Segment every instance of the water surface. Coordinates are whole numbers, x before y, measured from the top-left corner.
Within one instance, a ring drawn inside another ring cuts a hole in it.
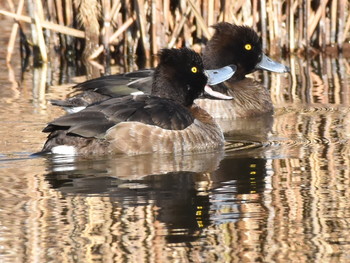
[[[224,152],[181,155],[156,155],[83,158],[51,157],[31,157],[30,154],[40,150],[46,135],[40,132],[47,122],[65,113],[47,103],[49,99],[63,98],[70,90],[66,83],[77,81],[75,68],[67,65],[63,73],[58,64],[42,68],[29,68],[22,77],[18,57],[7,68],[3,49],[0,58],[0,133],[0,262],[350,262],[350,214],[349,139],[350,135],[349,100],[349,59],[317,57],[308,60],[292,57],[285,60],[292,68],[292,75],[256,74],[270,89],[276,110],[274,115],[227,123],[226,138],[230,144]],[[4,47],[8,40],[0,38],[1,43]]]

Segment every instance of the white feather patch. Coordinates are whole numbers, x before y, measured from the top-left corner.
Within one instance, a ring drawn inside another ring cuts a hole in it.
[[[78,112],[86,108],[85,106],[80,106],[78,107],[65,107],[64,109],[70,114]]]
[[[130,95],[137,96],[138,95],[142,95],[145,93],[141,91],[138,91],[130,93]]]
[[[77,153],[76,148],[74,146],[60,145],[58,146],[56,146],[51,149],[51,151],[53,154],[68,155],[76,155]]]

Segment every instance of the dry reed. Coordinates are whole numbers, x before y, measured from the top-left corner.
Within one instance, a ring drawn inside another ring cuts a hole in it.
[[[211,25],[221,21],[247,25],[252,27],[259,32],[263,42],[263,48],[272,55],[279,55],[283,52],[296,53],[307,53],[311,51],[321,52],[330,50],[338,52],[349,45],[350,19],[350,4],[347,0],[329,1],[312,1],[290,0],[275,1],[271,0],[252,1],[236,0],[219,1],[209,0],[181,0],[177,1],[143,0],[137,1],[81,0],[49,1],[30,0],[26,2],[26,15],[22,15],[23,1],[19,0],[16,10],[13,0],[7,0],[12,10],[0,10],[0,14],[13,17],[20,24],[27,23],[31,25],[31,42],[39,47],[42,60],[46,62],[49,44],[53,44],[56,49],[67,50],[76,49],[76,54],[84,52],[85,58],[94,59],[104,54],[104,58],[108,60],[116,54],[135,54],[142,55],[149,59],[163,47],[172,47],[187,46],[200,48],[210,37],[212,33]],[[14,42],[12,37],[8,49],[12,53]],[[27,34],[30,28],[24,27]]]

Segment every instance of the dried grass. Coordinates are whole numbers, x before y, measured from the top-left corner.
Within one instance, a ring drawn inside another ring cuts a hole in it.
[[[282,1],[264,0],[259,1],[229,0],[224,1],[204,0],[181,0],[177,1],[167,0],[114,1],[104,0],[64,0],[52,1],[28,0],[24,7],[28,14],[22,15],[23,1],[18,1],[17,12],[12,1],[8,0],[9,4],[14,10],[0,10],[0,14],[13,17],[18,23],[28,23],[35,26],[24,27],[27,35],[31,34],[31,42],[39,46],[43,61],[47,56],[49,43],[62,50],[67,50],[71,48],[80,49],[76,53],[82,53],[83,46],[85,58],[94,59],[103,54],[106,59],[110,59],[111,53],[144,55],[148,59],[157,53],[159,49],[166,47],[192,46],[201,47],[212,34],[211,25],[223,21],[251,26],[261,35],[265,51],[272,55],[279,55],[283,52],[289,53],[322,52],[333,47],[333,51],[340,52],[345,42],[349,42],[350,36],[350,21],[349,2],[345,0],[329,1],[313,1],[287,0]],[[12,38],[9,45],[9,50],[13,49],[14,42]],[[84,39],[83,44],[77,45],[80,38]]]

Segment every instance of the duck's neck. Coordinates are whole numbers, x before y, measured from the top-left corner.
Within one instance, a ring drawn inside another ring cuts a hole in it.
[[[156,68],[154,73],[152,86],[152,90],[151,94],[160,97],[170,99],[184,106],[189,107],[193,104],[194,99],[189,92],[188,84],[186,84],[180,76],[177,76],[174,71],[170,70],[171,69],[164,70],[161,68]]]
[[[243,117],[252,116],[258,115],[263,113],[272,112],[273,108],[270,94],[267,88],[264,87],[257,82],[249,78],[245,78],[243,81],[237,82],[233,85],[229,85],[229,95],[234,96],[233,103],[235,106],[237,116]]]

